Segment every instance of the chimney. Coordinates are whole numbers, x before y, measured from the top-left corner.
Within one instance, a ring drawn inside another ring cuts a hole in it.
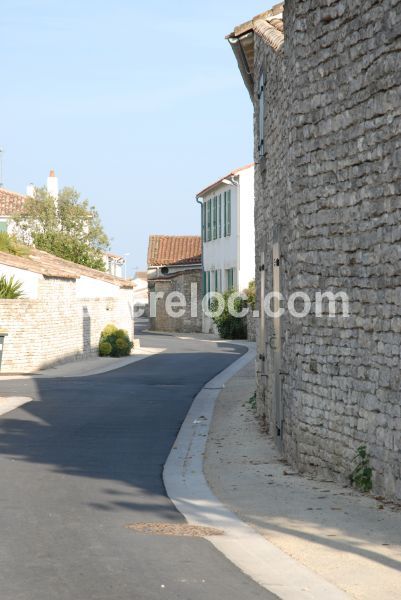
[[[26,190],[26,195],[29,197],[34,197],[35,193],[35,188],[33,183],[31,183],[27,185]]]
[[[49,175],[47,179],[47,190],[50,196],[51,195],[56,201],[58,198],[58,179],[55,175],[55,173],[53,169],[51,169]]]

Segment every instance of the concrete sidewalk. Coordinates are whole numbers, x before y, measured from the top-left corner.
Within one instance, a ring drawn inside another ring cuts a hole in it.
[[[254,367],[251,363],[230,380],[221,393],[217,402],[206,450],[204,465],[205,475],[215,495],[236,514],[284,552],[358,600],[398,600],[401,596],[401,507],[382,504],[380,500],[334,483],[300,475],[283,462],[270,440],[261,430],[249,401],[255,389]]]

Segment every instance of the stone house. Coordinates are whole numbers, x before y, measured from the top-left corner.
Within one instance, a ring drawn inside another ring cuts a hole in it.
[[[254,106],[255,204],[257,286],[260,314],[257,398],[258,410],[286,456],[297,468],[347,480],[357,448],[366,444],[373,470],[373,491],[401,500],[401,250],[401,169],[401,0],[331,0],[287,1],[235,28],[228,38]],[[337,303],[337,316],[319,315],[316,292],[345,292],[349,299],[348,318]],[[262,300],[267,292],[282,292],[284,315],[274,309],[274,317],[263,317]],[[297,318],[287,308],[288,299],[296,293],[299,316],[307,304],[301,291],[312,301],[305,317]]]
[[[148,252],[148,281],[150,329],[160,331],[185,332],[199,332],[202,328],[202,260],[201,256],[202,245],[200,236],[179,236],[151,235],[149,239]],[[171,310],[167,302],[170,298],[174,303],[177,299],[176,293],[182,294],[184,300],[183,305]]]
[[[209,185],[197,194],[196,199],[201,206],[202,247],[203,263],[203,289],[205,293],[216,292],[223,292],[230,288],[240,291],[247,289],[249,282],[255,278],[254,242],[254,165],[251,164],[234,170],[217,181]],[[203,331],[207,333],[213,328],[212,320],[204,313],[203,318]]]
[[[89,355],[97,353],[100,333],[107,324],[111,323],[128,331],[130,338],[134,340],[133,282],[65,260],[45,252],[30,248],[28,256],[16,256],[0,251],[0,275],[12,276],[22,284],[23,297],[18,299],[0,299],[0,332],[7,332],[1,364],[1,371],[12,373],[31,373],[62,362],[81,359]]]

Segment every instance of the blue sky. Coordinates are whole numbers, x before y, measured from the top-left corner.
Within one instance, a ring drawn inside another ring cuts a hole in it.
[[[115,252],[129,253],[129,273],[145,266],[148,234],[199,234],[199,209],[194,199],[196,192],[225,173],[252,160],[252,106],[228,43],[224,38],[234,26],[269,8],[274,3],[254,0],[153,1],[121,0],[3,0],[0,25],[0,53],[2,80],[0,123],[0,146],[3,150],[4,186],[23,193],[28,182],[43,185],[50,168],[55,168],[61,186],[72,185],[97,207]]]

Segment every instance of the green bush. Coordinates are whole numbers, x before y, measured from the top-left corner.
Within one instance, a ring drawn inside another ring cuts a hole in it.
[[[245,291],[245,293],[247,297],[247,303],[254,311],[256,304],[256,285],[255,280],[251,280],[248,285],[248,287]]]
[[[247,334],[246,317],[238,317],[230,314],[228,306],[228,301],[231,295],[237,292],[232,289],[224,292],[222,296],[223,297],[224,307],[221,315],[212,317],[213,322],[216,324],[219,335],[223,339],[247,339]],[[235,312],[239,312],[246,307],[246,303],[241,297],[236,297],[234,301],[234,306]],[[218,304],[217,298],[212,298],[210,307],[211,311],[216,311]]]
[[[17,299],[23,297],[22,286],[23,284],[19,281],[15,280],[13,275],[8,280],[4,274],[0,278],[0,299]]]
[[[99,344],[99,355],[102,356],[108,356],[111,354],[112,350],[112,345],[107,341],[101,341]]]
[[[359,489],[364,492],[369,492],[372,488],[372,477],[373,471],[370,465],[369,459],[370,459],[367,449],[366,445],[360,445],[357,449],[354,459],[357,463],[356,466],[350,475],[350,480],[353,485]]]
[[[102,331],[99,344],[99,356],[105,356],[120,357],[129,355],[133,346],[133,342],[129,338],[128,333],[122,329],[118,329],[115,325],[109,324]]]

